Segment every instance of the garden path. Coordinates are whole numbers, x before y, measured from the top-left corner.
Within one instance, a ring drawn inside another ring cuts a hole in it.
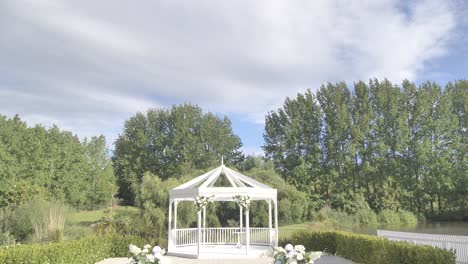
[[[272,264],[272,259],[267,257],[263,257],[255,259],[192,259],[182,258],[170,256],[164,256],[162,263],[165,264],[215,264],[219,263],[226,264],[249,264],[253,263],[260,264]],[[337,256],[322,256],[319,260],[315,261],[315,264],[355,264],[350,261]],[[129,264],[129,259],[125,258],[111,258],[99,262],[96,264]]]

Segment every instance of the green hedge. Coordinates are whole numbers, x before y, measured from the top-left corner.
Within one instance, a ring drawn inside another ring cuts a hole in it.
[[[29,263],[33,264],[54,263],[68,263],[72,264],[85,263],[94,263],[107,258],[114,257],[124,257],[128,256],[128,244],[135,244],[141,247],[146,243],[142,238],[131,236],[124,237],[117,235],[109,235],[111,236],[85,238],[77,240],[73,240],[54,243],[42,244],[19,245],[7,248],[0,248],[0,263]]]
[[[331,231],[315,232],[303,231],[294,234],[289,241],[280,241],[281,245],[289,242],[293,244],[301,244],[305,246],[307,250],[314,251],[324,251],[331,254],[335,254],[361,264],[456,264],[456,258],[454,252],[429,246],[416,245],[405,242],[390,241],[384,238],[373,236],[356,234],[338,231]]]

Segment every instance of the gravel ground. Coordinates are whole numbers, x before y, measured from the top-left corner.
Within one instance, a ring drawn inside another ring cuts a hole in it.
[[[248,264],[252,263],[263,264],[271,264],[272,262],[271,258],[265,257],[254,259],[191,259],[183,258],[168,256],[164,256],[162,262],[164,264],[214,264],[218,263],[229,264]],[[355,264],[348,260],[335,256],[322,256],[319,260],[315,261],[315,264]],[[129,259],[125,258],[110,258],[99,262],[96,264],[129,264]]]

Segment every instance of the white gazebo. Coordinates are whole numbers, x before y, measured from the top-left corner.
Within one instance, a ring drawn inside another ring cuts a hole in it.
[[[248,177],[225,166],[223,162],[220,166],[169,191],[168,245],[168,254],[172,255],[195,258],[207,258],[219,256],[227,257],[232,256],[258,256],[271,247],[277,246],[278,234],[277,190]],[[253,228],[249,226],[249,210],[243,211],[243,207],[239,205],[239,227],[206,227],[206,207],[197,212],[197,228],[177,228],[177,204],[181,201],[195,201],[197,196],[208,197],[210,201],[235,201],[234,196],[248,197],[252,200],[262,200],[268,203],[268,209],[269,218],[268,227],[257,227]],[[215,182],[221,177],[225,177],[229,183],[229,187],[214,187]]]

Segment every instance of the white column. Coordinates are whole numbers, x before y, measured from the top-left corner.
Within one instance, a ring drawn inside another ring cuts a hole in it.
[[[245,214],[246,216],[245,223],[246,221],[246,255],[248,255],[249,251],[250,240],[250,236],[249,219],[249,210],[246,210]]]
[[[174,230],[178,229],[177,228],[177,206],[179,202],[180,201],[175,200],[177,201],[174,201],[174,224],[173,222]]]
[[[206,207],[204,207],[203,210],[203,244],[207,243],[206,242]]]
[[[272,209],[271,200],[268,200],[268,204],[269,220],[269,229],[273,228],[272,227]]]
[[[275,239],[274,243],[275,245],[273,246],[277,246],[278,244],[278,212],[277,201],[275,198],[274,202],[274,206],[275,206],[274,210],[275,214]]]
[[[269,229],[268,231],[269,237],[269,243],[272,247],[273,246],[273,242],[272,244],[273,239],[272,224],[272,209],[271,200],[268,200],[268,209],[269,221],[268,225]]]
[[[200,255],[201,233],[201,212],[202,214],[201,210],[199,211],[197,211],[197,217],[198,237],[197,249],[197,253],[198,257]]]
[[[171,225],[172,217],[172,201],[169,201],[169,208],[168,225],[168,250],[170,251],[175,243],[175,241],[173,241]]]
[[[242,230],[243,226],[243,213],[242,206],[240,206],[240,227]],[[242,231],[241,229],[240,231]]]

